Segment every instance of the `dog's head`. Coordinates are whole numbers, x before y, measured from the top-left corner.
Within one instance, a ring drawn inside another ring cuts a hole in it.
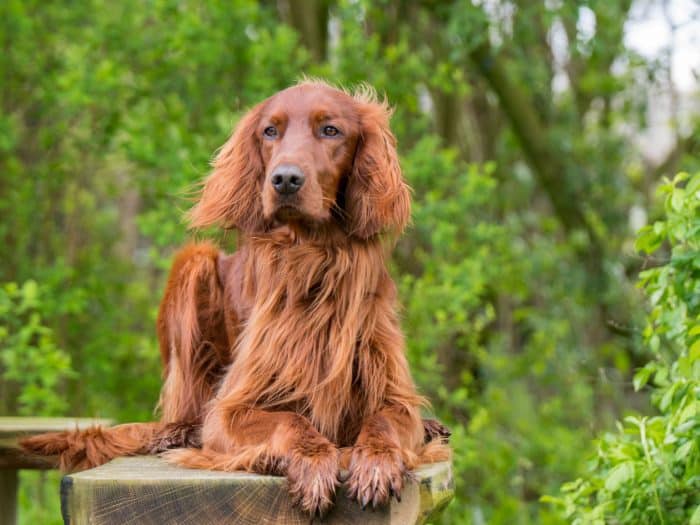
[[[408,187],[402,177],[396,150],[396,141],[389,128],[390,109],[367,90],[352,95],[319,82],[305,82],[276,94],[253,108],[241,119],[232,136],[222,148],[214,161],[214,170],[205,182],[200,199],[190,213],[191,225],[196,228],[217,225],[228,228],[234,227],[247,233],[262,232],[278,224],[293,223],[311,225],[335,221],[349,236],[368,238],[382,232],[401,233],[410,217],[410,196]]]

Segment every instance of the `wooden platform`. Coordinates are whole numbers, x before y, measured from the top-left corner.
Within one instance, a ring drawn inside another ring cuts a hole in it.
[[[285,478],[272,476],[185,469],[170,465],[156,457],[118,458],[101,467],[63,477],[61,489],[62,512],[66,524],[75,525],[91,524],[98,525],[149,525],[183,524],[210,525],[219,524],[262,525],[271,524],[292,525],[313,523],[378,525],[382,524],[405,525],[425,523],[440,512],[453,497],[454,490],[451,466],[448,462],[427,465],[416,471],[416,481],[407,481],[400,504],[394,500],[385,508],[362,511],[356,503],[347,499],[342,488],[337,495],[335,508],[322,520],[313,520],[292,506],[287,493]]]

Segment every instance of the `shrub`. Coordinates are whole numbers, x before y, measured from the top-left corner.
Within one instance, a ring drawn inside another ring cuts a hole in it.
[[[575,524],[621,523],[638,524],[700,524],[700,221],[700,173],[693,176],[683,173],[661,185],[660,191],[664,197],[665,218],[640,230],[635,247],[649,255],[648,261],[661,264],[640,273],[640,286],[646,293],[650,307],[643,336],[655,358],[637,372],[634,378],[635,391],[648,386],[652,391],[651,399],[658,412],[654,416],[631,415],[618,424],[617,432],[606,434],[597,441],[597,451],[588,474],[561,487],[561,497],[543,499],[562,506],[565,516]]]

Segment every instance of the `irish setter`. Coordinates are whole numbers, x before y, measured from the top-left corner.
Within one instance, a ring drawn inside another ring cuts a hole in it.
[[[389,123],[390,109],[367,88],[351,94],[317,81],[307,81],[277,93],[248,111],[218,155],[189,218],[193,227],[236,228],[241,234],[240,250],[227,256],[210,243],[190,244],[176,255],[160,308],[157,325],[165,377],[160,400],[162,421],[35,436],[22,441],[27,451],[57,456],[64,471],[88,468],[122,455],[165,452],[168,460],[187,467],[286,475],[293,500],[308,513],[324,513],[333,503],[341,465],[348,468],[347,493],[363,506],[385,504],[393,494],[398,500],[405,475],[419,464],[449,457],[444,428],[433,421],[422,422],[419,409],[424,403],[410,376],[396,309],[396,288],[386,267],[388,248],[410,219],[410,193],[402,175]]]

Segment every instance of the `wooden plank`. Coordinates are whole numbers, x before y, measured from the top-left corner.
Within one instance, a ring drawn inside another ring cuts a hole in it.
[[[309,524],[310,518],[293,506],[287,492],[286,481],[283,477],[184,469],[165,463],[160,457],[143,457],[117,458],[102,467],[63,477],[62,488],[62,510],[66,524],[122,525],[141,524],[147,525],[180,524],[213,525],[217,524],[279,524],[286,525]],[[362,511],[357,503],[348,500],[342,487],[336,497],[336,505],[323,520],[317,519],[312,522],[335,525],[354,524],[378,525],[389,524],[400,525],[421,524],[438,514],[453,497],[454,487],[451,466],[448,462],[422,466],[415,473],[415,480],[406,482],[401,503],[394,501],[380,509]]]
[[[15,439],[20,436],[51,432],[79,429],[83,429],[95,425],[111,426],[112,420],[108,419],[92,418],[82,418],[26,417],[18,417],[0,417],[0,444],[5,444],[10,439]]]

